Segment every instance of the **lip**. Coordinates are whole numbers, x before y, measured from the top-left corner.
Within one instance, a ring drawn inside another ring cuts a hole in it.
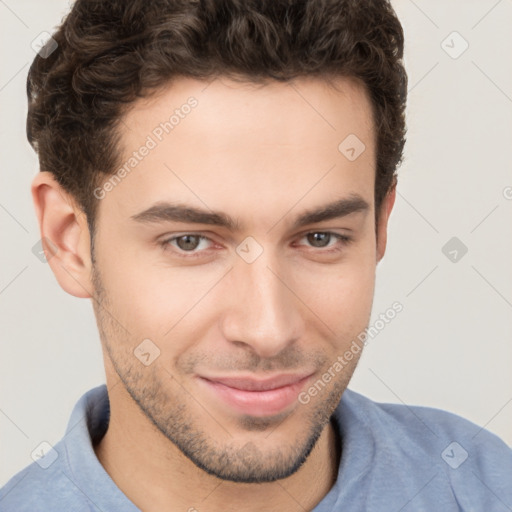
[[[284,411],[297,401],[298,394],[313,374],[308,372],[307,374],[279,375],[263,379],[258,379],[246,377],[213,377],[199,376],[199,382],[203,384],[207,391],[220,401],[236,411],[248,415],[261,417],[274,415]]]

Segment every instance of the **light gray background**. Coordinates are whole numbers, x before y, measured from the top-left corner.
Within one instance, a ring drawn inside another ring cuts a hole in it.
[[[512,446],[512,238],[511,234],[512,214],[512,58],[512,0],[394,0],[394,5],[406,32],[406,65],[409,73],[408,136],[404,163],[399,174],[399,193],[391,222],[387,256],[379,266],[374,318],[398,300],[405,309],[368,344],[350,387],[379,401],[427,405],[451,411],[490,429]],[[40,238],[30,194],[30,183],[37,170],[37,160],[25,137],[25,79],[34,54],[30,44],[43,30],[51,33],[69,7],[66,0],[0,0],[0,72],[1,152],[0,220],[2,231],[0,294],[2,339],[0,363],[0,484],[32,461],[30,454],[42,440],[54,445],[64,433],[73,405],[84,392],[104,381],[100,343],[90,301],[74,298],[61,290],[48,265],[40,262],[30,251]],[[468,247],[468,252],[454,264],[442,253],[442,246],[455,235]],[[447,54],[459,52],[464,42],[457,36],[446,37],[456,30],[470,45],[456,60]]]

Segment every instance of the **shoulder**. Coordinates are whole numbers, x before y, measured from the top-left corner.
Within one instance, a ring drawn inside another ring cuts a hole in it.
[[[83,496],[73,481],[73,477],[66,460],[67,456],[64,443],[60,442],[51,448],[41,460],[47,462],[33,462],[17,473],[0,489],[0,509],[4,512],[41,512],[51,510],[56,512],[67,510],[89,510]],[[82,504],[83,508],[78,507]]]
[[[501,457],[506,461],[512,462],[512,449],[505,444],[499,437],[480,426],[456,414],[436,408],[411,405],[376,402],[362,395],[351,390],[345,390],[342,401],[359,420],[369,425],[382,427],[381,432],[384,436],[398,439],[402,442],[407,441],[423,447],[428,450],[438,446],[439,440],[453,439],[463,447],[463,443],[475,455],[480,452]]]
[[[16,474],[0,489],[0,511],[5,512],[40,512],[52,510],[52,512],[90,510],[89,500],[84,492],[84,478],[97,475],[95,468],[102,468],[95,459],[91,442],[91,433],[98,436],[108,420],[105,416],[108,408],[108,397],[105,384],[86,391],[75,404],[65,435],[53,447],[47,443],[41,444],[33,454],[34,461]],[[98,476],[100,484],[105,481],[105,474],[102,481]]]
[[[337,417],[353,432],[359,430],[352,438],[359,439],[364,438],[372,443],[374,451],[382,454],[377,459],[389,466],[390,472],[396,468],[404,473],[434,475],[446,492],[454,496],[460,504],[467,502],[467,510],[477,510],[479,505],[490,507],[490,503],[500,500],[512,508],[512,449],[496,435],[468,420],[449,412],[434,408],[401,404],[378,403],[351,390],[346,390],[336,412]]]

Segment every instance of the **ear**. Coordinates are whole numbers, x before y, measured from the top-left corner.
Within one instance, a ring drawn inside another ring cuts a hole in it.
[[[387,231],[389,218],[396,199],[396,178],[395,182],[382,201],[380,208],[380,213],[377,228],[377,263],[381,260],[385,253],[387,242]]]
[[[47,260],[59,284],[67,293],[80,298],[91,298],[93,290],[91,279],[90,236],[85,213],[78,206],[71,196],[58,184],[51,172],[41,171],[34,177],[31,188],[32,196],[39,224],[42,245]]]

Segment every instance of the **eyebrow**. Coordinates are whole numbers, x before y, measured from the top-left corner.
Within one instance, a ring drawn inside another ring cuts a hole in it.
[[[209,211],[181,204],[165,202],[159,202],[143,211],[131,216],[133,221],[145,224],[169,222],[177,222],[212,225],[225,228],[232,232],[241,231],[242,227],[239,222],[223,212]],[[370,208],[369,203],[360,196],[355,194],[304,212],[293,221],[292,230],[306,225],[343,217],[356,212],[367,212]]]

